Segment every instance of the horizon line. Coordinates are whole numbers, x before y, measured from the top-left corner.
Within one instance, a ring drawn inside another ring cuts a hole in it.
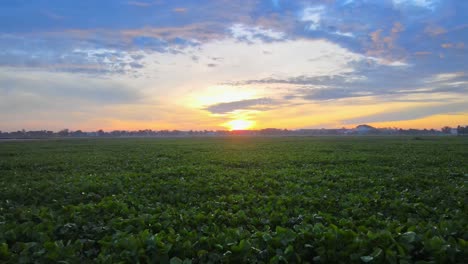
[[[340,128],[328,128],[324,127],[318,128],[295,128],[297,129],[281,128],[272,127],[253,129],[187,129],[152,129],[148,128],[144,129],[115,129],[109,130],[101,129],[93,130],[71,129],[66,128],[58,130],[41,129],[31,130],[27,130],[23,128],[19,130],[4,131],[0,129],[0,133],[30,132],[50,132],[57,133],[66,131],[71,132],[78,132],[87,133],[102,132],[106,133],[119,131],[120,132],[128,132],[151,131],[156,132],[167,131],[172,132],[176,131],[181,132],[223,132],[246,131],[278,130],[287,131],[314,130],[354,130],[361,126],[366,126],[372,129],[381,130],[422,130],[420,131],[429,130],[441,131],[445,128],[455,129],[460,128],[468,127],[468,125],[458,125],[454,127],[450,126],[442,126],[439,128],[411,128],[389,127],[376,127],[366,124],[361,124],[351,128],[342,127]]]

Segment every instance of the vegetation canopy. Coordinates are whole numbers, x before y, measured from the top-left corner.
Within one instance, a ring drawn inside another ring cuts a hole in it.
[[[74,139],[0,143],[0,262],[5,263],[216,263],[240,263],[245,262],[268,263],[462,263],[468,259],[468,215],[466,182],[468,178],[468,137],[369,137],[280,137],[270,138],[254,137],[154,139]]]

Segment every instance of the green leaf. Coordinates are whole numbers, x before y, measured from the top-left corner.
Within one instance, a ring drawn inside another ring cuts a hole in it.
[[[441,248],[444,243],[444,240],[438,236],[433,236],[429,241],[430,248],[433,250],[437,250]]]
[[[382,249],[378,248],[376,248],[371,255],[373,258],[376,258],[381,255],[382,251]]]
[[[174,257],[170,259],[170,264],[183,264],[183,262],[180,258],[176,257]]]
[[[9,256],[8,244],[5,243],[1,243],[0,246],[0,256],[1,258],[5,258]]]
[[[361,256],[361,260],[366,263],[369,262],[371,262],[374,258],[371,256]]]
[[[286,249],[284,253],[287,255],[288,255],[294,252],[294,247],[291,245],[289,245]]]
[[[262,237],[265,242],[269,242],[272,238],[273,237],[269,234],[267,233],[262,236]]]
[[[405,233],[400,236],[400,241],[403,243],[408,243],[406,244],[413,243],[416,239],[416,233],[411,231]]]

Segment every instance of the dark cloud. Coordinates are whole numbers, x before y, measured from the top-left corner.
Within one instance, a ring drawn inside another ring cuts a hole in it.
[[[258,98],[256,99],[250,99],[238,101],[223,103],[214,104],[209,106],[203,109],[212,113],[217,114],[223,114],[237,110],[244,110],[248,109],[253,110],[263,110],[267,108],[270,108],[279,103],[278,101],[272,99],[266,98]]]
[[[191,56],[192,61],[198,63],[198,62],[200,58],[198,56],[192,55],[194,56]]]
[[[325,88],[321,89],[313,89],[305,90],[302,96],[303,99],[310,100],[331,100],[338,99],[355,97],[359,97],[367,95],[368,94],[357,93],[353,91],[344,89],[334,88]]]
[[[241,81],[229,82],[223,83],[230,85],[238,85],[261,84],[285,84],[306,85],[313,85],[330,84],[331,82],[335,82],[340,83],[345,81],[346,76],[350,77],[351,75],[342,76],[342,75],[315,76],[310,76],[303,75],[297,76],[286,78],[280,79],[282,78],[272,78],[256,79]]]
[[[354,65],[357,71],[347,74],[323,76],[295,76],[287,78],[269,78],[248,80],[225,83],[232,85],[248,85],[253,84],[280,85],[284,84],[293,85],[293,93],[286,96],[285,99],[295,99],[299,98],[316,101],[341,99],[357,97],[372,96],[382,100],[393,100],[398,101],[411,94],[429,94],[448,93],[462,95],[468,94],[468,75],[461,72],[439,74],[421,73],[412,66],[404,67],[380,65],[363,63]]]

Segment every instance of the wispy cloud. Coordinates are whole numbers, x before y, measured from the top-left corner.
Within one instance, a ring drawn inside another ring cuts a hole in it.
[[[270,108],[275,105],[278,101],[267,98],[258,98],[254,99],[250,99],[230,102],[220,103],[208,106],[203,109],[215,114],[224,114],[238,110],[262,110]]]
[[[413,55],[422,56],[431,55],[432,53],[433,52],[425,51],[418,51],[413,53],[415,54]]]
[[[284,40],[286,37],[284,32],[280,32],[269,29],[265,29],[260,27],[251,27],[241,24],[236,24],[229,28],[233,37],[239,40],[243,40],[251,42],[258,39],[265,41]]]
[[[436,25],[428,25],[424,30],[424,32],[433,37],[441,35],[447,33],[447,30],[443,27]]]
[[[0,66],[19,67],[38,69],[46,69],[52,71],[57,71],[74,72],[96,74],[105,74],[114,73],[119,74],[132,73],[143,66],[142,60],[145,53],[140,51],[124,51],[116,49],[94,48],[81,48],[69,49],[72,47],[67,47],[65,43],[59,43],[65,46],[58,45],[60,44],[55,42],[55,46],[50,46],[53,42],[46,40],[32,40],[25,38],[0,35],[0,41],[3,41],[4,45],[8,45],[11,43],[16,43],[18,47],[14,49],[4,49],[0,54]],[[40,46],[46,44],[46,48]]]
[[[49,18],[50,18],[54,20],[61,20],[65,18],[65,17],[54,12],[47,10],[42,10],[41,13],[43,14]]]
[[[393,111],[388,111],[381,113],[364,116],[345,120],[342,122],[345,124],[352,124],[367,123],[382,122],[395,121],[412,120],[426,117],[438,114],[447,114],[466,113],[468,110],[468,106],[464,103],[452,103],[448,104],[427,104],[419,106],[409,107],[404,108]]]
[[[153,4],[149,2],[137,1],[127,1],[128,5],[140,7],[148,7],[152,5]]]
[[[411,6],[429,9],[433,10],[437,4],[438,2],[438,0],[393,0],[394,5],[397,7],[406,7]]]
[[[405,30],[404,26],[399,22],[395,22],[387,35],[384,35],[383,30],[379,29],[369,34],[371,41],[370,47],[367,51],[367,55],[379,57],[387,59],[391,61],[396,60],[401,60],[404,56],[404,50],[400,48],[397,44],[397,40],[401,32]]]
[[[441,44],[441,47],[445,49],[455,48],[456,49],[463,49],[465,48],[465,44],[463,42],[459,42],[457,43],[445,43]]]
[[[446,73],[441,73],[435,74],[427,78],[426,77],[426,82],[429,83],[434,84],[441,83],[445,83],[449,81],[459,81],[461,80],[468,81],[468,75],[464,72],[444,72]]]
[[[391,66],[381,65],[373,69],[374,74],[370,75],[370,69],[359,65],[355,72],[336,75],[314,76],[297,76],[286,78],[272,78],[256,79],[227,83],[234,86],[244,85],[272,84],[281,85],[293,85],[284,90],[290,91],[285,98],[302,99],[315,101],[334,100],[349,98],[374,97],[374,100],[397,101],[418,101],[411,95],[426,95],[451,94],[453,98],[458,98],[468,93],[468,77],[462,72],[447,73],[432,75],[427,75],[424,79],[419,76],[408,77],[407,69],[399,69]],[[435,101],[443,102],[447,100],[447,97],[442,97]],[[426,101],[427,97],[422,97],[419,101]]]
[[[187,12],[188,9],[186,8],[180,7],[176,7],[178,8],[174,8],[173,11],[174,12],[179,13],[183,13]]]

